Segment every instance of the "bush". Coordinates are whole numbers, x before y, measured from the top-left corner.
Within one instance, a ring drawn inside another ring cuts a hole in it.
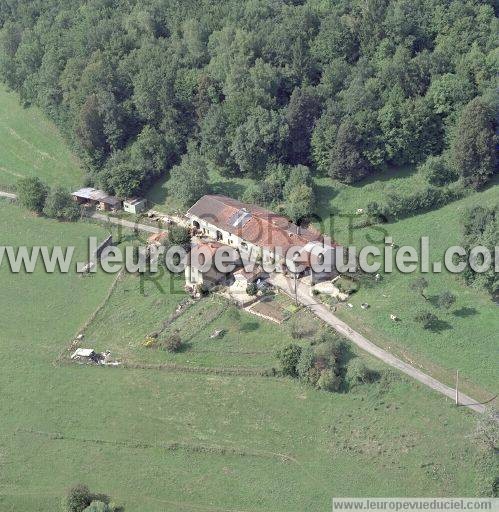
[[[310,368],[307,374],[307,380],[312,386],[317,387],[318,387],[318,382],[321,375],[321,370],[318,368],[314,367]]]
[[[281,370],[283,375],[288,375],[292,377],[297,377],[297,366],[301,356],[302,348],[295,344],[290,344],[285,347],[277,352],[276,356],[279,361],[281,366]]]
[[[40,214],[43,210],[47,196],[49,192],[49,187],[44,184],[38,177],[28,177],[20,179],[17,183],[16,189],[19,200],[22,205],[29,210]]]
[[[426,300],[427,300],[427,295],[426,297],[425,291],[428,287],[429,284],[426,278],[422,277],[418,277],[409,283],[409,289],[418,293]]]
[[[80,215],[80,208],[73,200],[71,195],[67,191],[60,187],[55,187],[49,194],[47,198],[42,212],[48,217],[60,220],[76,221]]]
[[[183,344],[179,334],[178,333],[174,333],[161,342],[161,348],[167,351],[173,353],[179,352],[182,348]]]
[[[257,294],[258,290],[256,283],[250,283],[247,285],[246,292],[247,294],[251,296],[255,296]]]
[[[339,290],[344,293],[351,294],[355,293],[358,289],[358,284],[353,279],[342,276],[342,277],[335,282],[335,285],[338,289]]]
[[[443,291],[438,297],[438,307],[445,309],[450,309],[456,301],[456,296],[450,292],[448,291]]]
[[[94,494],[90,492],[89,488],[85,485],[79,484],[69,489],[66,497],[64,510],[68,512],[82,512],[90,505],[94,498]]]
[[[157,340],[155,337],[149,336],[143,340],[142,345],[147,348],[149,348],[155,346],[157,342]]]
[[[339,375],[336,374],[333,370],[329,369],[325,369],[321,371],[317,384],[318,388],[323,390],[332,392],[336,392],[340,390],[343,382],[343,378]]]
[[[308,347],[303,348],[301,352],[300,357],[296,366],[296,370],[299,378],[303,380],[309,380],[309,372],[313,365],[314,361],[314,351],[312,347],[308,346]]]
[[[92,501],[92,502],[88,507],[84,509],[84,512],[113,512],[109,505],[104,502],[100,501]]]
[[[460,199],[466,195],[467,191],[463,186],[451,186],[439,188],[432,186],[428,186],[422,190],[406,195],[392,193],[388,195],[387,203],[384,209],[386,215],[397,219],[405,216],[412,215],[418,212],[427,211],[437,209],[453,201]]]
[[[367,367],[364,362],[359,359],[360,358],[355,358],[349,363],[347,372],[349,383],[353,386],[360,383],[360,384],[371,383],[377,378],[378,374]]]
[[[296,340],[305,338],[310,332],[310,328],[306,326],[302,320],[295,316],[291,319],[289,324],[291,337]]]
[[[369,218],[377,222],[387,222],[386,213],[386,207],[376,202],[369,202],[366,207],[366,213]]]
[[[330,337],[330,338],[315,345],[315,354],[317,358],[321,358],[325,360],[329,365],[333,366],[337,366],[341,365],[344,361],[346,354],[347,346],[343,340],[334,337]],[[324,339],[324,336],[321,338]]]
[[[419,172],[422,173],[429,184],[434,186],[441,187],[455,181],[459,178],[458,172],[451,166],[444,155],[438,156],[430,156],[424,163],[419,166]]]
[[[173,224],[168,228],[168,232],[167,241],[169,246],[178,246],[182,247],[186,250],[190,249],[191,235],[188,228],[178,225]]]
[[[430,312],[421,312],[415,316],[415,320],[419,323],[421,323],[424,329],[430,329],[434,326],[437,321],[438,323],[438,317],[434,314]]]

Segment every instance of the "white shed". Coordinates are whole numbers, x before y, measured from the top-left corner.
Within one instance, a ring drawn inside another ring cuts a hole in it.
[[[79,348],[71,355],[71,359],[87,358],[87,359],[92,357],[96,355],[95,351],[92,349]]]
[[[124,211],[135,214],[140,213],[146,209],[146,198],[130,198],[123,201],[123,207]]]

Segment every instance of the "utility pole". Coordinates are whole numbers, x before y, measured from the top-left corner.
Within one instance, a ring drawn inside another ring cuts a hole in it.
[[[455,397],[455,405],[458,406],[459,404],[459,370],[456,370],[456,378]]]

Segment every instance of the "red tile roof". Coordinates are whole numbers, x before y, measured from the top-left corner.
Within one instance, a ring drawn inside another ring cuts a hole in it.
[[[203,241],[192,245],[191,250],[187,256],[187,260],[190,265],[196,268],[199,268],[204,265],[206,258],[212,258],[213,261],[218,250],[223,248],[226,254],[231,256],[233,262],[235,263],[239,261],[239,255],[236,249],[214,241],[207,242]],[[211,269],[216,267],[212,264]]]
[[[221,229],[237,236],[260,247],[271,249],[280,248],[284,251],[293,246],[303,246],[312,241],[322,241],[324,237],[319,233],[308,229],[300,228],[282,216],[255,205],[244,203],[228,197],[219,195],[205,195],[194,204],[187,212],[188,218],[197,217]]]

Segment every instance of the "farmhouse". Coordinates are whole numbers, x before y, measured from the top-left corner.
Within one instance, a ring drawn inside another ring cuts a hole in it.
[[[231,262],[238,266],[240,258],[237,252],[234,248],[224,246],[223,244],[214,241],[212,242],[202,242],[194,244],[187,256],[185,268],[185,280],[187,289],[195,290],[200,287],[205,290],[208,290],[214,286],[223,282],[229,277],[230,273],[224,273],[218,270],[215,265],[208,265],[207,260],[212,261],[217,251],[224,248],[227,256],[227,261]]]
[[[192,206],[186,214],[195,235],[211,238],[219,243],[237,249],[243,260],[260,262],[264,266],[274,264],[279,270],[296,272],[301,269],[300,273],[312,276],[312,280],[324,277],[323,273],[316,273],[311,270],[312,263],[323,261],[326,253],[331,257],[338,246],[325,244],[322,234],[314,230],[301,228],[282,216],[258,206],[241,202],[226,196],[218,195],[205,195]]]

